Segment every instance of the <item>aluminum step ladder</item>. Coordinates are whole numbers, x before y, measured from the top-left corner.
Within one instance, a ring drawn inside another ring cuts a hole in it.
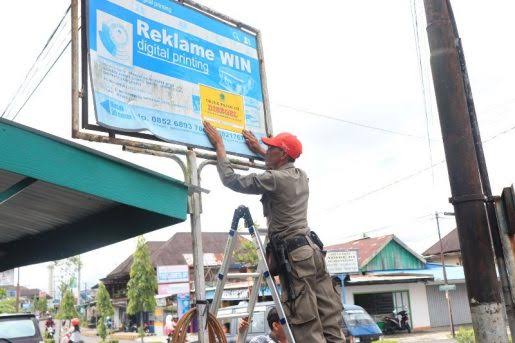
[[[255,306],[257,302],[261,285],[265,281],[271,292],[274,303],[279,316],[280,322],[284,330],[289,343],[296,343],[285,315],[274,280],[269,271],[266,259],[266,255],[264,247],[268,240],[268,235],[265,236],[265,243],[262,242],[258,231],[254,228],[254,224],[249,209],[242,205],[235,210],[232,222],[228,240],[224,253],[224,258],[218,274],[218,278],[214,297],[210,309],[211,313],[215,315],[220,320],[227,319],[248,317],[249,323],[251,322]],[[241,218],[243,218],[247,229],[257,250],[258,260],[257,272],[253,273],[228,273],[237,240],[238,230],[238,225]],[[246,312],[223,315],[217,316],[222,296],[227,279],[247,279],[252,277],[254,280]],[[245,343],[248,329],[243,332],[238,332],[238,336],[237,343]],[[264,234],[268,231],[264,229]]]

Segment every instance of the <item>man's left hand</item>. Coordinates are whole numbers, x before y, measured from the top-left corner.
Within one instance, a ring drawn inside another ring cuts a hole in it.
[[[218,131],[212,124],[206,121],[203,121],[204,128],[207,136],[211,143],[215,148],[215,149],[219,147],[224,145],[223,140]]]

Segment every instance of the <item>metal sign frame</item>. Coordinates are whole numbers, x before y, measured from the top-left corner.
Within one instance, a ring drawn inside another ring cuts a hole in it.
[[[88,13],[89,0],[82,0],[80,7],[81,16],[80,23],[81,28],[80,41],[80,50],[78,44],[78,34],[74,37],[73,31],[78,23],[72,26],[72,56],[74,48],[74,38],[76,53],[80,54],[80,90],[72,91],[72,96],[78,96],[80,104],[74,107],[72,102],[72,137],[91,141],[115,144],[172,153],[185,154],[187,150],[195,148],[214,152],[214,148],[174,141],[163,140],[143,130],[139,132],[130,132],[112,129],[95,124],[89,123],[89,78],[90,74],[89,70]],[[266,135],[270,136],[273,134],[265,68],[264,63],[263,50],[260,30],[190,0],[169,0],[180,5],[196,11],[206,16],[255,36],[260,72]],[[249,156],[227,151],[228,154],[253,160],[263,160],[262,156]],[[89,132],[81,131],[82,130],[101,132],[108,135],[100,135]],[[175,145],[186,146],[187,149],[173,148],[171,144]],[[203,158],[214,159],[214,155],[204,155]],[[77,58],[77,69],[79,63]]]

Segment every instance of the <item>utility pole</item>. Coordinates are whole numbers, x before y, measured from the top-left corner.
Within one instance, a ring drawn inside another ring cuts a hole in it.
[[[451,202],[454,207],[462,255],[473,325],[477,343],[508,342],[504,320],[489,228],[489,222],[485,204],[487,200],[482,186],[478,159],[472,127],[465,84],[457,44],[457,36],[453,30],[454,26],[450,4],[448,0],[424,0],[427,23],[427,29],[431,58],[431,66],[435,92],[438,108],[452,195]]]
[[[19,313],[20,297],[20,267],[18,267],[17,274],[17,278],[16,295],[16,312]]]
[[[438,233],[440,249],[440,257],[443,271],[444,283],[447,287],[448,281],[447,277],[446,268],[443,252],[443,246],[439,222],[439,216],[438,212],[435,212],[435,216],[436,220]],[[450,325],[453,339],[454,337],[455,339],[455,330],[453,318],[452,309],[450,298],[449,290],[447,288],[445,291],[445,295],[447,303],[449,315]]]

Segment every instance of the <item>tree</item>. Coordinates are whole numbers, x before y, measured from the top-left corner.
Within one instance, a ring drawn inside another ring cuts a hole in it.
[[[15,313],[16,311],[16,299],[14,298],[7,298],[7,297],[0,300],[0,314],[3,313]]]
[[[130,279],[127,286],[128,304],[127,313],[132,315],[140,313],[140,330],[143,330],[143,312],[153,312],[156,306],[155,296],[157,288],[157,277],[151,261],[148,247],[144,238],[141,235],[138,239],[137,247],[133,257],[133,261],[130,272]],[[143,343],[143,335],[140,340]]]
[[[98,291],[96,297],[97,309],[100,315],[97,325],[97,332],[102,339],[104,342],[107,336],[107,331],[105,323],[106,318],[113,315],[114,311],[109,294],[104,284],[100,281]]]
[[[258,255],[254,243],[248,240],[242,240],[240,247],[234,251],[233,255],[235,261],[243,264],[248,267],[256,267],[258,263]]]
[[[38,311],[41,313],[45,313],[48,310],[46,297],[44,296],[40,297],[34,296],[33,301],[33,308],[35,312]]]
[[[58,318],[63,320],[66,319],[70,319],[78,317],[78,314],[75,308],[75,300],[72,291],[68,289],[64,294],[64,295],[61,300],[59,310],[57,316]]]
[[[6,298],[7,296],[7,292],[4,288],[0,288],[0,300]]]

